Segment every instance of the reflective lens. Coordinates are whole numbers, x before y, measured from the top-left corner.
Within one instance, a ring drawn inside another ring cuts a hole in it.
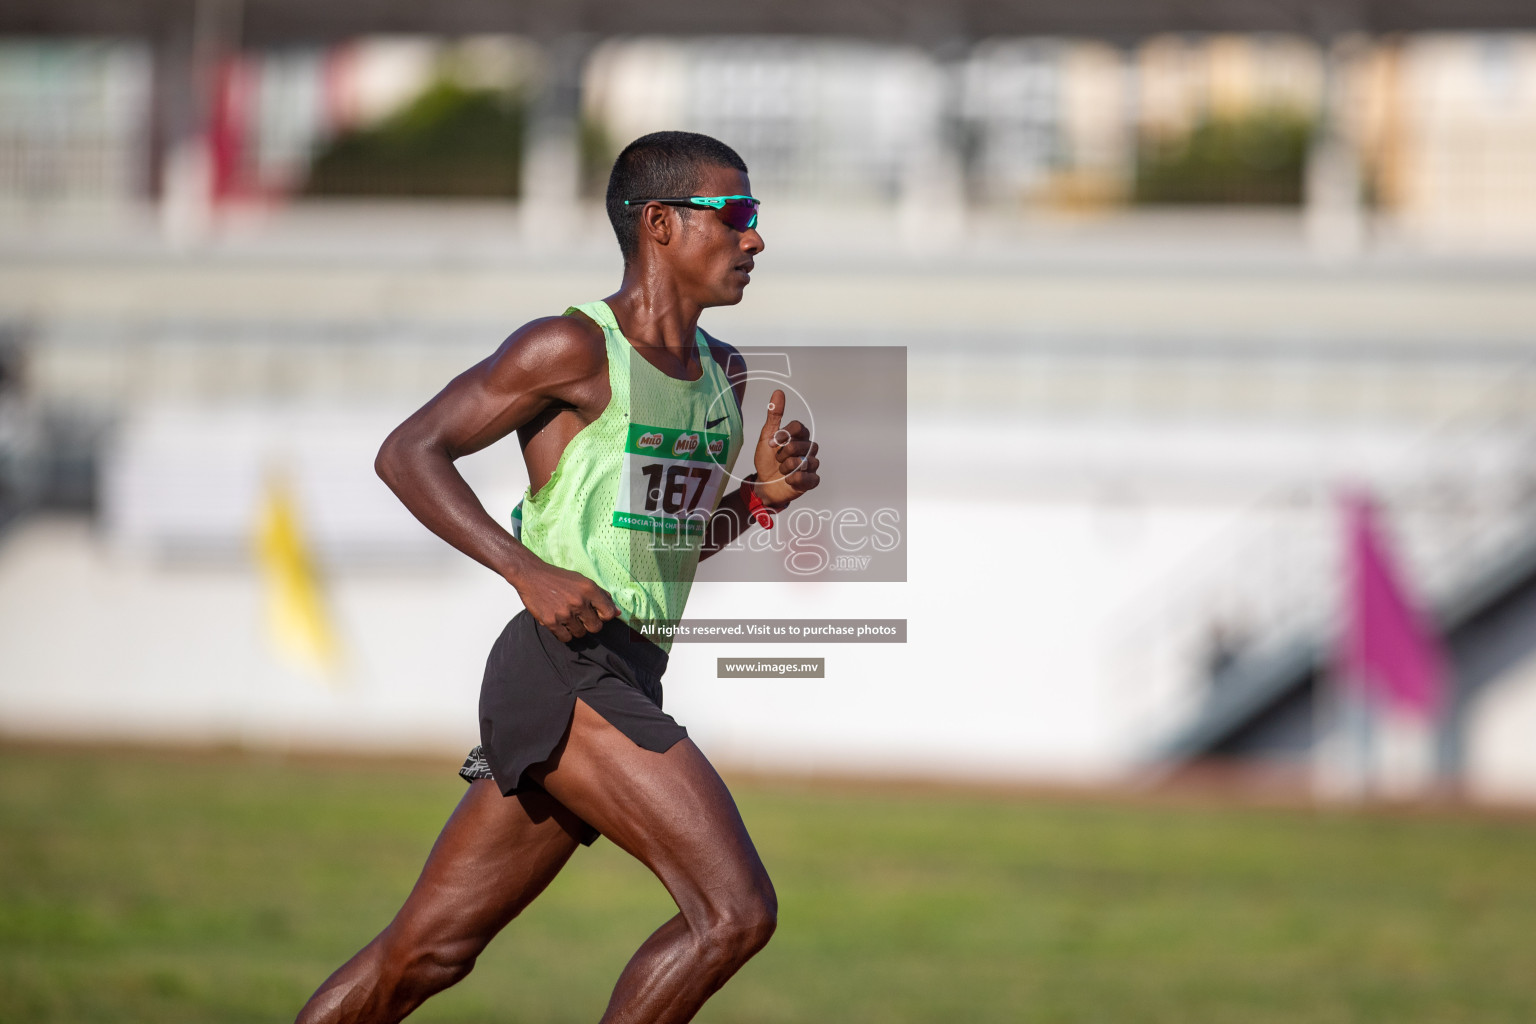
[[[726,200],[719,210],[720,215],[727,225],[740,233],[756,227],[758,214],[757,210],[759,203],[757,199],[746,197],[738,198],[734,197]]]
[[[748,195],[664,198],[639,198],[623,200],[625,206],[640,206],[652,202],[676,206],[709,208],[718,212],[722,220],[736,231],[741,232],[755,228],[757,224],[757,210],[760,200]]]

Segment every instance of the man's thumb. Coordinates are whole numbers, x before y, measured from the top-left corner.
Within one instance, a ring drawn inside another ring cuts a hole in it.
[[[780,431],[785,405],[785,396],[782,390],[775,389],[772,393],[769,400],[765,422],[760,436],[764,439],[771,439]]]

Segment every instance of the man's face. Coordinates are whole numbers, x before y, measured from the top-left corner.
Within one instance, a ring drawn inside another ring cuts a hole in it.
[[[703,306],[729,305],[741,302],[753,265],[753,257],[764,249],[763,239],[756,228],[739,231],[732,228],[714,211],[706,208],[694,208],[684,217],[679,217],[681,228],[674,242],[673,267],[679,280],[688,284]],[[748,175],[732,168],[711,165],[704,170],[696,196],[751,195]]]

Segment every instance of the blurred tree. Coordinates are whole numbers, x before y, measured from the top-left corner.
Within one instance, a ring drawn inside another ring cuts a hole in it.
[[[1135,199],[1139,203],[1216,203],[1296,205],[1302,202],[1306,159],[1313,130],[1312,119],[1290,108],[1258,109],[1242,116],[1206,119],[1185,136],[1163,140],[1144,140],[1137,157]]]
[[[406,107],[375,125],[339,134],[314,159],[303,192],[309,195],[348,196],[408,196],[514,198],[520,193],[525,110],[520,95],[504,91],[469,87],[450,80],[439,80]]]

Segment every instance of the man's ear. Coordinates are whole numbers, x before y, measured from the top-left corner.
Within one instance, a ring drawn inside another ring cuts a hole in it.
[[[657,245],[667,246],[673,238],[675,221],[670,208],[661,204],[649,204],[641,209],[639,229],[642,234],[651,238]]]

